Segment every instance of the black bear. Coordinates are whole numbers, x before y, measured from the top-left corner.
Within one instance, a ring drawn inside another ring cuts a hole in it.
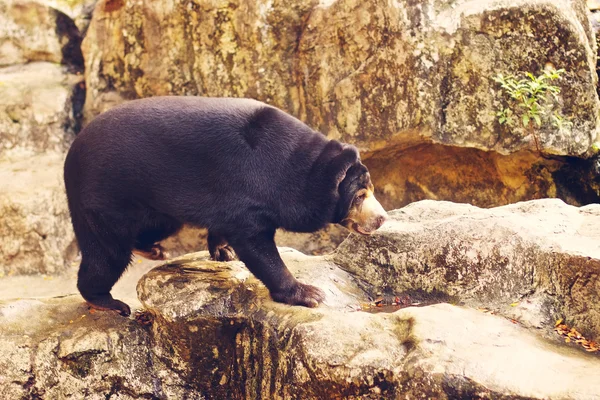
[[[279,109],[257,101],[248,99],[165,96],[130,101],[101,114],[79,133],[67,155],[64,168],[65,185],[72,222],[82,257],[78,275],[78,289],[90,306],[100,309],[115,310],[126,317],[131,312],[126,304],[113,298],[110,291],[130,263],[133,251],[155,260],[163,257],[159,242],[177,232],[184,223],[208,228],[208,249],[213,259],[227,262],[237,255],[254,275],[265,284],[274,300],[288,304],[315,307],[324,299],[324,293],[318,288],[298,282],[288,270],[279,255],[274,240],[276,228],[297,232],[314,232],[329,223],[338,223],[360,234],[370,234],[380,227],[386,218],[386,213],[374,196],[370,176],[355,147],[332,140]]]

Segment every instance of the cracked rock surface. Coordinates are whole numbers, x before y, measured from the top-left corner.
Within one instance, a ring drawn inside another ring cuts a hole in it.
[[[86,62],[87,101],[86,118],[91,117],[119,102],[134,98],[169,94],[250,97],[269,102],[291,113],[331,137],[356,144],[364,151],[377,151],[393,145],[406,147],[431,141],[447,145],[496,151],[502,154],[533,148],[533,138],[526,130],[501,127],[494,116],[502,102],[499,88],[490,78],[498,73],[509,74],[528,71],[537,74],[549,63],[566,70],[560,107],[564,114],[573,118],[573,130],[565,131],[546,126],[539,130],[538,139],[542,151],[550,154],[578,156],[587,152],[598,133],[598,109],[595,43],[584,0],[553,1],[547,0],[418,0],[382,1],[342,0],[248,1],[244,0],[175,2],[168,1],[136,2],[101,0],[97,4],[82,48]]]
[[[316,309],[290,307],[272,302],[264,289],[239,262],[223,264],[207,261],[204,253],[188,255],[151,271],[138,283],[138,296],[151,317],[155,354],[192,386],[210,398],[288,398],[319,399],[340,396],[347,398],[416,398],[423,396],[438,398],[471,398],[476,395],[485,398],[598,398],[600,385],[590,372],[600,370],[600,359],[575,348],[569,348],[501,317],[466,308],[444,304],[407,308],[391,313],[367,313],[355,310],[367,295],[360,290],[354,277],[340,269],[327,257],[308,257],[292,250],[282,250],[285,261],[298,278],[319,286],[327,292],[326,304]]]
[[[595,204],[579,208],[567,205],[556,198],[526,202],[490,209],[481,209],[470,205],[431,201],[421,201],[391,212],[390,222],[385,224],[376,235],[369,238],[349,237],[338,249],[333,258],[336,263],[359,278],[373,285],[372,290],[393,293],[436,292],[455,302],[461,302],[474,306],[492,308],[504,314],[517,318],[534,327],[551,326],[556,319],[563,318],[582,331],[586,337],[598,341],[600,336],[600,205]]]
[[[374,237],[350,237],[334,256],[307,256],[292,249],[279,248],[284,260],[296,278],[323,288],[328,298],[316,310],[273,303],[263,285],[239,262],[222,263],[209,261],[207,252],[193,253],[172,260],[147,272],[137,283],[137,294],[142,307],[136,318],[127,319],[108,312],[89,312],[78,295],[38,298],[7,299],[0,302],[0,398],[80,398],[299,399],[345,398],[352,399],[409,398],[600,399],[600,358],[547,333],[555,325],[548,313],[551,308],[536,308],[535,302],[519,310],[525,322],[517,323],[501,309],[496,316],[468,306],[477,292],[464,285],[464,294],[449,283],[447,297],[428,292],[427,277],[437,283],[436,274],[419,273],[423,296],[431,295],[418,306],[369,313],[364,306],[378,291],[379,279],[373,265],[393,282],[395,272],[378,263],[378,250],[372,243],[387,243],[394,237],[403,238],[400,226],[418,238],[418,229],[409,227],[397,213]],[[482,210],[462,205],[435,205],[424,203],[413,207],[425,224],[438,218],[439,227],[448,219],[477,221]],[[562,227],[567,237],[579,231],[577,214],[595,212],[592,208],[562,210],[571,221]],[[553,204],[529,204],[530,222],[543,218],[538,211]],[[491,307],[506,299],[491,296],[477,300]],[[349,257],[364,268],[362,272],[347,267]],[[374,260],[364,260],[364,246],[371,246]],[[467,306],[453,305],[443,301],[451,295]],[[554,248],[556,253],[576,251],[576,247]],[[117,296],[131,302],[130,296],[120,290]],[[499,224],[489,224],[502,233],[507,230]],[[485,279],[481,277],[494,293],[494,283]],[[511,213],[498,208],[508,221]],[[588,297],[590,307],[599,299]],[[489,269],[496,271],[496,265],[489,262]],[[509,275],[517,272],[505,266]],[[545,294],[544,301],[556,294]],[[527,322],[537,318],[538,325]]]

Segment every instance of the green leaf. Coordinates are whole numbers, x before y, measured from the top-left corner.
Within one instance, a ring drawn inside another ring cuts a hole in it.
[[[537,115],[533,115],[533,117],[535,121],[539,128],[540,126],[541,128],[541,120],[540,116],[536,114]]]
[[[523,126],[526,127],[528,126],[530,119],[529,115],[525,114],[522,117]]]

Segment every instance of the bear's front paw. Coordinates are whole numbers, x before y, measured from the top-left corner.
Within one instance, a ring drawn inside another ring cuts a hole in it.
[[[271,296],[275,301],[292,305],[298,305],[313,308],[318,306],[325,298],[325,293],[320,289],[314,286],[303,284],[298,282],[295,286],[285,291],[271,292]]]

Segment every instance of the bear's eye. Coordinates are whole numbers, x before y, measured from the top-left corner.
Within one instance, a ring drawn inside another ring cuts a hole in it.
[[[366,198],[367,192],[365,189],[358,191],[355,198],[355,202],[356,204],[360,204]]]

